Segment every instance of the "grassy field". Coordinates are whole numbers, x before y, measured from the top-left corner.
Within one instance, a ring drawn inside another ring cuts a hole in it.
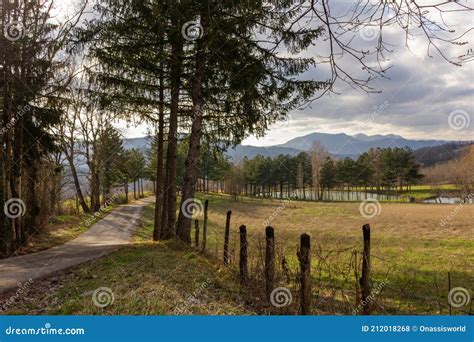
[[[297,293],[296,279],[298,266],[296,252],[300,234],[309,233],[312,239],[312,268],[315,305],[323,311],[331,313],[350,313],[355,305],[354,250],[362,252],[362,224],[370,223],[372,230],[372,250],[373,284],[382,283],[383,287],[374,304],[377,313],[430,313],[435,314],[448,313],[448,271],[451,278],[451,287],[463,287],[471,291],[474,283],[474,206],[396,203],[381,203],[379,216],[369,219],[363,217],[359,210],[359,203],[326,203],[247,199],[233,201],[227,196],[204,196],[200,199],[210,198],[209,226],[210,236],[209,251],[217,257],[222,257],[225,214],[228,208],[232,210],[231,238],[230,243],[234,265],[238,265],[238,226],[245,223],[250,237],[250,256],[253,260],[254,273],[261,273],[265,225],[269,223],[275,228],[275,238],[280,259],[284,254],[291,272],[289,281],[282,270],[280,278],[280,285],[294,288],[293,293]],[[360,253],[358,253],[358,273],[360,274]],[[467,312],[470,307],[463,307]]]
[[[372,230],[372,284],[378,291],[373,302],[374,314],[449,314],[448,295],[448,271],[451,278],[451,287],[463,287],[472,292],[474,256],[474,206],[423,204],[382,203],[380,215],[372,219],[361,217],[358,203],[289,202],[246,198],[235,201],[228,196],[199,194],[201,200],[209,199],[208,247],[206,257],[193,249],[174,242],[151,243],[153,206],[146,208],[142,221],[142,227],[136,234],[133,245],[101,259],[52,278],[35,282],[27,294],[8,313],[84,314],[278,314],[295,314],[298,309],[298,265],[296,254],[300,233],[309,233],[312,240],[312,272],[313,304],[315,314],[353,314],[357,305],[354,255],[357,255],[357,271],[360,275],[360,253],[362,249],[362,224],[370,223]],[[289,288],[293,297],[292,304],[283,308],[274,308],[265,303],[262,276],[264,245],[264,226],[269,223],[274,227],[277,247],[277,285]],[[238,226],[246,224],[248,231],[251,282],[242,288],[237,280]],[[227,209],[232,209],[230,245],[231,257],[230,268],[223,267],[222,260],[225,217]],[[103,309],[93,305],[91,299],[94,290],[100,287],[108,287],[114,292],[115,303]],[[460,308],[452,308],[452,314],[472,313],[472,308],[468,305]],[[287,266],[283,268],[283,255]]]
[[[434,186],[430,185],[416,185],[412,186],[410,191],[404,191],[399,194],[402,196],[409,197],[413,197],[419,200],[422,200],[437,197],[445,193],[454,193],[460,190],[460,188],[453,184],[445,184],[443,185]]]

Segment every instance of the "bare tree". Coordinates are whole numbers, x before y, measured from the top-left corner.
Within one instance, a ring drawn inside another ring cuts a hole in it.
[[[240,195],[244,186],[245,181],[241,164],[234,164],[227,173],[225,179],[225,189],[227,193],[231,194],[234,200],[236,200],[238,195]]]
[[[454,177],[454,181],[457,185],[461,187],[462,196],[469,197],[473,198],[474,186],[474,146],[470,146],[466,151],[464,155],[458,160],[450,164],[451,166],[451,173]]]
[[[448,18],[461,12],[472,11],[472,7],[467,5],[467,1],[449,1],[443,0],[433,1],[411,0],[365,0],[332,2],[328,0],[311,0],[294,3],[301,12],[290,25],[320,25],[326,45],[317,51],[323,51],[316,56],[320,64],[330,66],[331,75],[328,88],[318,98],[328,91],[334,91],[333,86],[338,79],[354,87],[369,92],[377,91],[371,86],[371,81],[377,77],[386,77],[385,73],[391,66],[387,63],[393,50],[394,43],[389,40],[388,30],[399,30],[405,35],[405,45],[410,49],[410,42],[417,38],[417,46],[426,42],[426,53],[428,57],[433,57],[435,53],[451,64],[459,66],[473,60],[474,53],[471,47],[464,50],[458,48],[467,44],[466,38],[472,27],[467,28],[457,25],[450,25]],[[360,65],[363,72],[358,74],[353,72],[353,65]]]
[[[318,141],[313,142],[309,151],[310,161],[311,159],[312,171],[313,184],[315,195],[320,201],[322,198],[322,189],[320,185],[321,178],[320,176],[320,172],[322,165],[326,159],[329,155],[325,147]]]

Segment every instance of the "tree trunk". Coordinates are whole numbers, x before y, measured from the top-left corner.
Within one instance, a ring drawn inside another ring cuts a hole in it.
[[[137,198],[136,191],[136,180],[134,180],[133,183],[133,188],[134,200],[138,199]]]
[[[23,146],[23,117],[15,122],[14,136],[13,155],[13,161],[12,166],[10,188],[11,186],[11,198],[21,200],[22,191],[21,190],[22,182],[21,182],[23,158],[22,154]],[[17,247],[26,241],[26,237],[24,229],[22,225],[22,215],[12,218],[15,236],[15,240],[17,245],[15,248]]]
[[[128,203],[128,183],[126,183],[122,186],[124,187],[125,195],[125,203]]]
[[[41,210],[38,201],[36,192],[36,188],[38,176],[38,168],[37,161],[32,161],[27,170],[28,175],[26,179],[26,186],[28,190],[26,194],[25,204],[28,209],[27,214],[25,218],[25,226],[27,229],[28,236],[34,234],[39,230],[39,224],[38,220]],[[50,210],[54,210],[54,205],[52,205]],[[55,182],[56,178],[51,181]]]
[[[85,200],[81,189],[80,184],[75,166],[73,162],[73,157],[67,156],[67,158],[70,168],[76,192],[78,199],[84,213],[88,213],[91,211]]]
[[[167,156],[166,159],[166,182],[164,198],[162,221],[162,239],[170,239],[175,233],[174,229],[176,220],[176,175],[177,133],[179,106],[179,94],[181,79],[182,68],[183,38],[181,34],[181,30],[176,28],[181,27],[179,20],[173,17],[171,23],[171,50],[170,73],[171,98],[170,109]]]
[[[1,87],[2,92],[0,95],[0,145],[0,255],[4,257],[10,253],[10,249],[11,233],[6,215],[3,209],[8,195],[6,175],[7,175],[7,167],[8,163],[6,161],[7,155],[5,147],[6,145],[7,134],[4,130],[7,122],[7,113],[3,95],[3,87]],[[0,81],[4,86],[4,76]],[[0,57],[3,57],[4,51],[0,52]],[[4,68],[0,68],[0,72],[2,72]]]
[[[156,184],[155,192],[156,192],[154,220],[153,240],[156,241],[160,238],[160,230],[162,218],[163,193],[162,181],[163,183],[163,167],[164,161],[163,157],[164,139],[164,80],[163,63],[161,63],[160,80],[159,101],[160,99],[159,110],[159,118],[157,154]]]
[[[98,171],[97,171],[95,167],[91,168],[91,210],[94,212],[98,212],[100,209],[100,176]]]
[[[9,237],[7,225],[7,218],[3,209],[6,199],[5,164],[6,152],[4,148],[6,135],[4,131],[7,123],[6,118],[7,114],[4,100],[4,96],[6,87],[6,77],[5,67],[0,68],[0,257],[8,256],[9,248]],[[5,19],[3,13],[0,16],[0,43],[2,46],[0,53],[0,64],[5,66],[6,48],[3,34],[4,30],[3,24]],[[3,0],[2,1],[2,5],[3,7]]]
[[[193,120],[191,130],[191,134],[189,140],[189,146],[187,158],[185,162],[185,172],[183,186],[182,196],[177,227],[177,234],[178,238],[191,245],[191,217],[183,213],[183,204],[188,202],[194,198],[195,192],[195,186],[198,175],[198,164],[200,153],[200,143],[202,131],[203,113],[204,100],[203,85],[205,74],[205,67],[206,63],[204,53],[204,47],[205,41],[202,37],[197,43],[197,49],[195,59],[195,70],[192,87],[192,101],[193,99],[192,116]],[[201,18],[203,26],[207,24],[206,12],[202,11],[203,16]]]

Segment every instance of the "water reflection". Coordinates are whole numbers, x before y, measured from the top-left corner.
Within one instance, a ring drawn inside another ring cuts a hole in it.
[[[380,201],[410,202],[410,197],[411,196],[399,196],[380,193],[374,193],[359,191],[345,191],[337,190],[325,191],[319,196],[313,191],[300,189],[288,192],[283,192],[283,196],[280,196],[280,192],[264,193],[257,195],[260,197],[265,196],[263,197],[281,198],[285,199],[289,198],[295,200],[309,200],[314,201],[318,200],[329,201],[340,201],[344,202],[357,201],[362,201],[368,199],[374,199]],[[474,199],[472,196],[467,198],[440,196],[435,198],[422,200],[415,200],[417,202],[439,204],[458,204],[463,203],[468,204],[472,204]],[[415,202],[413,197],[411,201]]]
[[[460,197],[445,197],[441,196],[436,198],[424,200],[423,203],[428,203],[447,204],[461,204],[459,203],[471,204],[473,203],[473,199],[468,197],[464,199]]]

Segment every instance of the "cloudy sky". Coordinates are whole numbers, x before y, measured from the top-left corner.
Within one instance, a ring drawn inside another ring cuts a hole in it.
[[[430,58],[427,53],[427,41],[421,36],[410,41],[407,48],[403,29],[395,26],[387,28],[384,32],[384,38],[392,44],[393,53],[387,56],[391,60],[384,63],[392,67],[386,74],[387,78],[374,80],[371,86],[382,93],[368,94],[352,88],[341,82],[337,83],[335,89],[339,94],[326,95],[308,107],[292,111],[287,121],[272,125],[266,136],[262,138],[249,137],[242,143],[262,146],[283,143],[295,137],[314,132],[336,133],[397,134],[407,138],[459,140],[474,140],[474,88],[472,84],[474,74],[473,63],[468,63],[460,67],[449,63],[432,49]],[[459,34],[474,26],[472,13],[451,13],[444,16],[444,20]],[[473,48],[474,32],[469,32],[462,40],[470,43],[463,46],[441,46],[446,55],[455,56],[464,53]],[[373,48],[377,41],[378,35],[371,32],[356,32],[353,44],[359,47]],[[303,53],[309,56],[324,53],[327,49],[327,42],[323,41]],[[363,75],[360,65],[348,59],[340,62],[353,73]],[[143,136],[146,132],[145,126],[126,128],[128,137]],[[320,79],[324,73],[323,65],[303,75],[304,78]],[[432,12],[430,19],[439,20],[439,14]],[[472,6],[474,1],[464,1],[465,4]]]

